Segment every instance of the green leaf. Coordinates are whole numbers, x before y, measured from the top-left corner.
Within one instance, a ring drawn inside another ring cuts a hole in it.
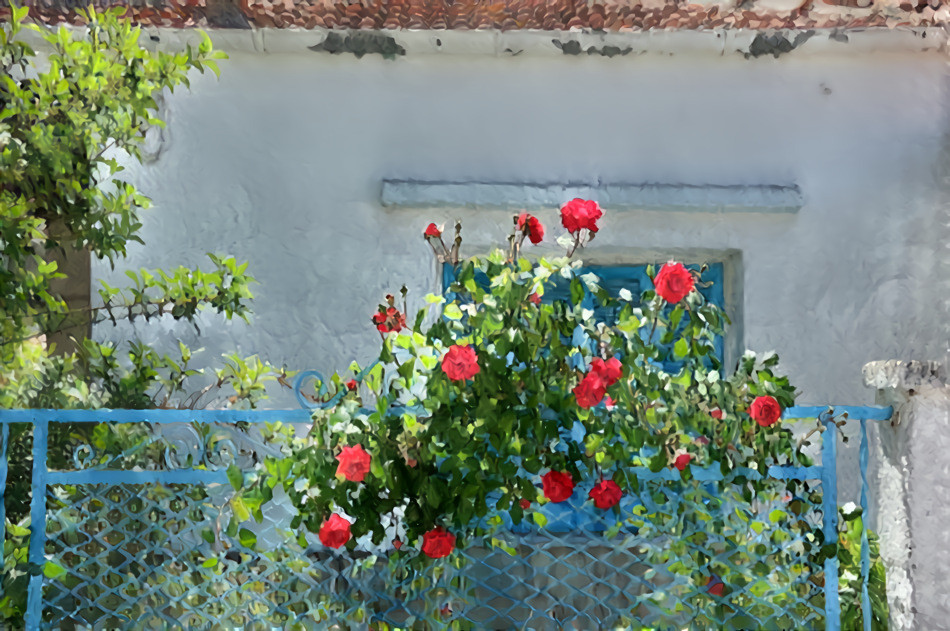
[[[241,545],[250,549],[255,549],[257,542],[257,537],[255,533],[245,528],[241,528],[238,534],[238,538]]]
[[[231,485],[235,491],[239,491],[243,486],[244,478],[242,470],[233,463],[227,468],[227,477]]]
[[[240,496],[236,496],[231,499],[231,504],[234,515],[238,522],[244,522],[250,519],[251,514],[246,504]]]
[[[838,546],[834,543],[822,545],[820,552],[820,557],[823,559],[834,558],[836,555]]]
[[[202,539],[206,541],[207,543],[211,544],[215,544],[215,536],[213,531],[209,528],[204,528],[201,532]]]
[[[675,357],[679,359],[686,357],[689,353],[689,344],[685,338],[679,338],[674,345],[674,353]]]
[[[612,539],[618,535],[620,530],[622,527],[624,522],[618,521],[606,531],[604,536],[608,539]]]
[[[585,296],[585,287],[578,277],[572,277],[570,284],[570,290],[571,300],[573,304],[577,305],[581,304]]]
[[[30,529],[19,525],[8,522],[6,525],[7,533],[12,537],[26,537],[30,535]]]
[[[539,511],[534,511],[532,514],[532,518],[536,525],[541,528],[545,527],[547,523],[547,519],[545,515]]]
[[[670,323],[669,330],[675,331],[678,327],[680,323],[685,312],[685,309],[681,305],[677,305],[673,310],[670,316]]]
[[[65,568],[52,561],[46,561],[43,570],[43,574],[48,578],[54,580],[60,579],[67,574]]]

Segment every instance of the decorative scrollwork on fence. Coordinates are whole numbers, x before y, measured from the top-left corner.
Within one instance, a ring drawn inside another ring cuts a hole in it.
[[[329,393],[326,381],[321,372],[313,369],[309,369],[299,373],[293,384],[294,393],[301,408],[308,409],[326,409],[338,404],[346,394],[346,389],[341,389],[328,399]],[[367,376],[380,362],[376,360],[364,368],[354,376],[354,381],[359,385]],[[303,386],[311,379],[320,385],[315,397],[303,393]]]
[[[298,375],[294,383],[294,393],[300,406],[305,409],[325,409],[337,403],[342,397],[344,393],[340,392],[328,401],[324,402],[309,400],[303,391],[303,387],[306,382],[311,379],[320,384],[319,390],[317,392],[317,399],[323,399],[328,393],[328,389],[324,377],[318,370],[304,370]]]
[[[157,427],[154,431],[158,432],[166,446],[164,454],[166,468],[173,469],[192,468],[202,463],[204,459],[204,442],[198,430],[195,426],[187,424],[171,424]]]
[[[165,452],[165,465],[170,469],[194,468],[200,466],[216,469],[229,467],[233,464],[242,469],[252,469],[263,457],[280,455],[279,449],[264,442],[260,437],[256,428],[246,429],[228,425],[216,425],[204,426],[185,424],[168,424],[157,427],[156,431],[167,446]]]

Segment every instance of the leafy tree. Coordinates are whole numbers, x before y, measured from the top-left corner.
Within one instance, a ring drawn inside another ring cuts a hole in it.
[[[124,9],[81,12],[86,28],[53,30],[26,22],[28,8],[12,6],[9,20],[0,31],[0,255],[0,408],[99,408],[199,407],[217,399],[220,404],[253,406],[264,394],[264,383],[279,376],[257,358],[230,357],[204,390],[189,392],[190,379],[201,372],[190,367],[191,351],[182,344],[174,358],[138,342],[102,343],[89,339],[93,323],[150,322],[163,317],[192,322],[203,311],[247,319],[252,292],[246,263],[210,254],[206,269],[142,270],[130,274],[129,287],[100,286],[97,303],[70,301],[70,288],[84,281],[75,275],[92,258],[120,262],[132,241],[142,243],[140,213],[149,207],[149,199],[122,177],[121,159],[141,160],[146,131],[162,124],[157,112],[155,94],[189,84],[189,72],[209,69],[218,74],[217,60],[226,56],[213,50],[207,34],[197,32],[198,44],[176,53],[150,52],[139,46],[141,30],[122,17]],[[16,424],[10,431],[8,484],[5,495],[7,515],[15,525],[27,515],[30,493],[31,427]],[[96,440],[91,425],[55,424],[49,431],[49,462],[54,468],[65,465],[75,444]],[[15,619],[19,600],[11,585],[23,577],[14,570],[5,573],[0,611]],[[40,55],[23,38],[25,30],[39,32],[46,50]],[[142,439],[147,427],[125,434],[124,443]],[[234,394],[227,397],[222,388],[233,388]],[[7,532],[23,533],[11,524]]]

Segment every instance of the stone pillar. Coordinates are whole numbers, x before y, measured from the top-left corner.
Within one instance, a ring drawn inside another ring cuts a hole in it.
[[[895,413],[890,422],[877,423],[874,432],[877,439],[871,443],[879,474],[869,483],[876,494],[878,510],[875,527],[880,536],[882,558],[887,568],[887,584],[891,629],[898,631],[942,629],[950,626],[950,474],[950,390],[947,386],[942,365],[936,362],[890,360],[869,363],[863,368],[865,384],[877,390],[877,404],[894,406]]]

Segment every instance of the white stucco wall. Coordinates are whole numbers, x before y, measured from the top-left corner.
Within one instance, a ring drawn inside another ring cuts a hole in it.
[[[208,320],[199,339],[190,327],[169,322],[144,334],[149,341],[182,341],[205,348],[205,362],[234,349],[294,368],[343,369],[354,359],[367,362],[378,348],[378,335],[368,320],[385,294],[407,284],[413,306],[438,286],[435,263],[420,234],[427,223],[462,219],[468,254],[504,241],[512,219],[506,210],[385,210],[380,203],[381,181],[386,178],[452,181],[737,184],[795,184],[805,201],[798,214],[708,213],[607,210],[602,229],[585,258],[597,262],[636,262],[649,253],[703,250],[731,256],[744,347],[778,351],[805,404],[870,404],[874,395],[861,385],[860,367],[869,360],[942,357],[949,334],[941,297],[950,295],[944,255],[946,198],[947,67],[945,53],[898,46],[859,49],[856,44],[835,44],[793,51],[775,60],[690,48],[708,34],[686,34],[659,52],[611,58],[540,53],[511,56],[484,54],[408,54],[395,60],[311,52],[296,39],[298,53],[266,54],[231,46],[220,80],[204,75],[167,100],[165,142],[158,160],[132,170],[133,179],[155,204],[144,216],[144,246],[132,246],[124,268],[201,264],[206,250],[250,260],[250,271],[259,281],[253,326]],[[553,207],[540,215],[552,238],[562,232]],[[123,269],[97,265],[94,276],[118,283]],[[99,337],[122,336],[106,325],[97,329]],[[294,405],[290,398],[276,398],[274,406]]]

